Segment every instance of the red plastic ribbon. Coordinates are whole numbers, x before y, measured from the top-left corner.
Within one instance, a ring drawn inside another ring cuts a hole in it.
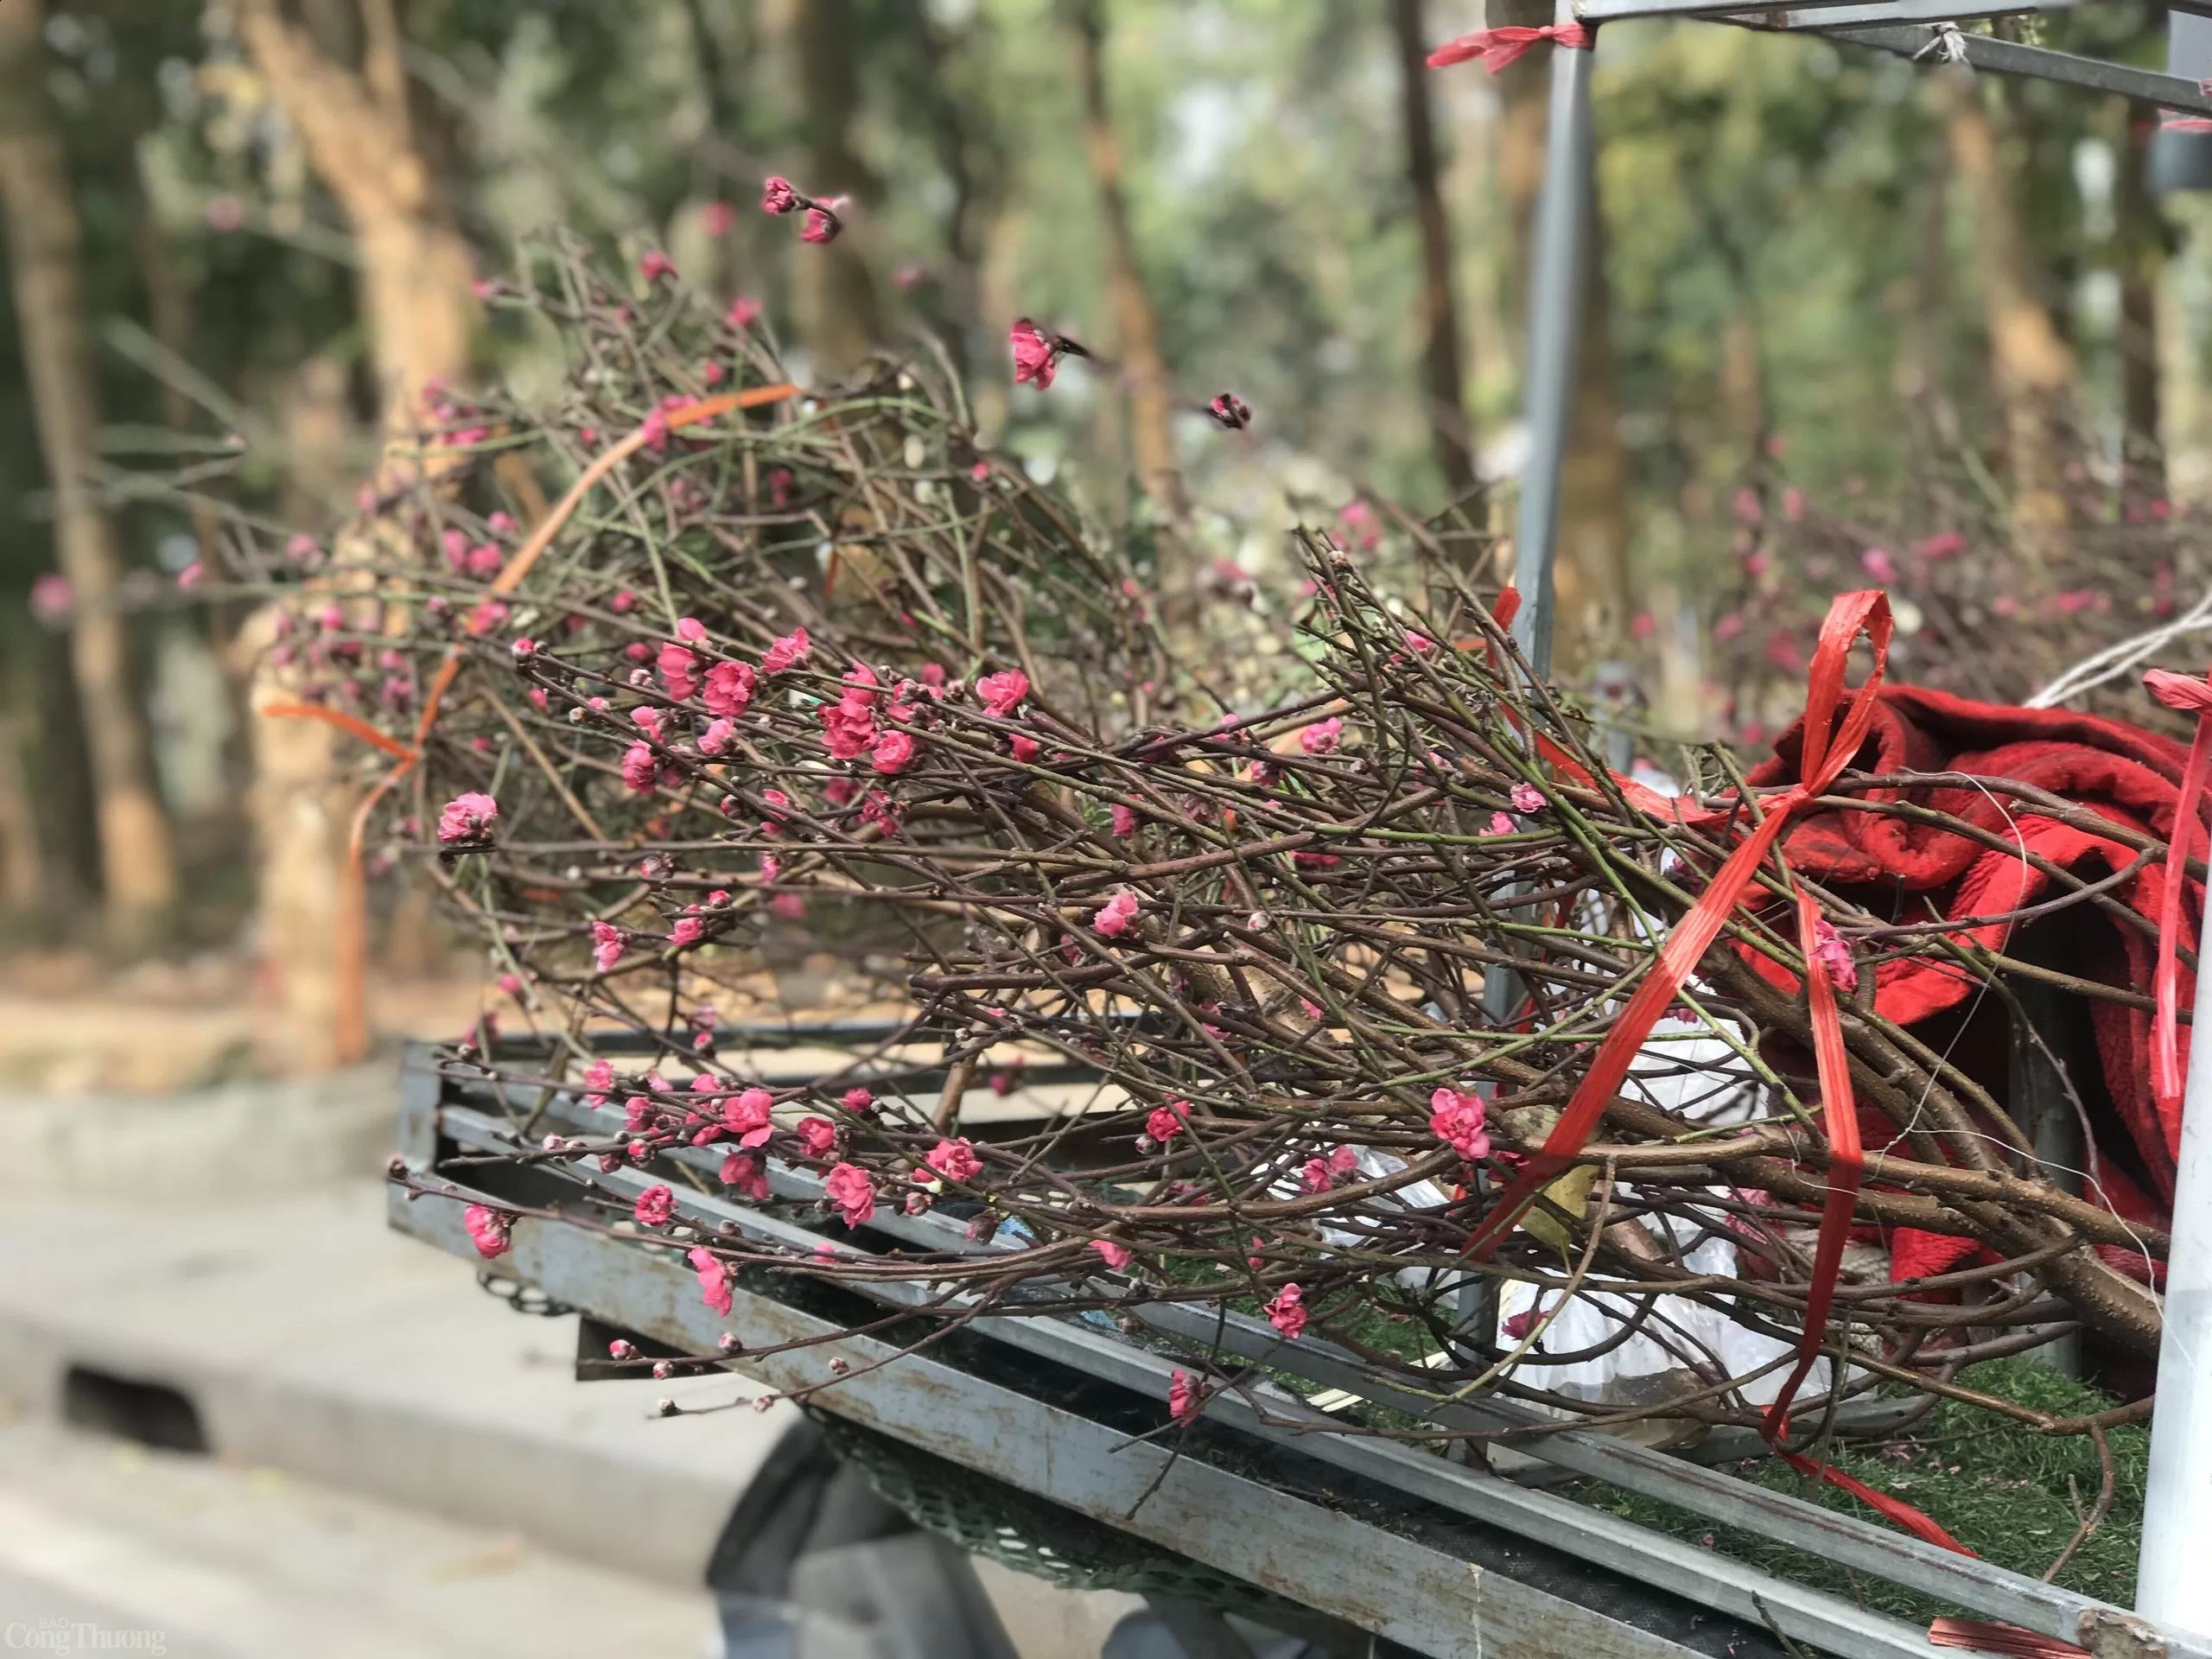
[[[1977,1553],[1964,1545],[1925,1513],[1899,1499],[1878,1491],[1851,1475],[1806,1456],[1776,1446],[1777,1455],[1798,1472],[1847,1492],[1924,1541],[1959,1554],[1973,1556]]]
[[[1814,950],[1820,911],[1808,889],[1800,883],[1796,894],[1800,939],[1806,961],[1805,976],[1826,1130],[1831,1151],[1827,1196],[1816,1243],[1799,1354],[1790,1375],[1769,1408],[1761,1430],[1770,1442],[1777,1442],[1787,1429],[1789,1407],[1820,1355],[1864,1172],[1864,1157],[1848,1065],[1829,968]],[[1836,1484],[1850,1478],[1824,1470],[1821,1477]],[[1945,1534],[1940,1541],[1958,1548]]]
[[[1837,597],[1824,620],[1810,673],[1799,781],[1782,797],[1764,803],[1764,813],[1669,938],[1628,1005],[1618,1017],[1559,1123],[1503,1192],[1468,1247],[1470,1255],[1487,1256],[1538,1196],[1586,1146],[1652,1029],[1722,931],[1783,830],[1840,777],[1867,735],[1885,669],[1892,623],[1885,594],[1865,589]],[[1830,1160],[1827,1194],[1817,1242],[1801,1346],[1793,1371],[1766,1414],[1761,1432],[1792,1468],[1854,1496],[1923,1541],[1961,1554],[1973,1553],[1923,1512],[1828,1465],[1781,1446],[1790,1403],[1821,1353],[1864,1170],[1864,1160],[1839,1010],[1828,968],[1815,948],[1821,912],[1808,889],[1799,887],[1796,907]],[[1850,649],[1863,632],[1874,650],[1873,672],[1847,708],[1843,682]],[[1539,741],[1540,752],[1586,781],[1589,774],[1551,745]],[[1689,817],[1649,791],[1638,791],[1662,810]],[[1707,823],[1721,815],[1706,810],[1694,816]]]
[[[1594,34],[1578,22],[1536,27],[1509,26],[1476,31],[1452,41],[1429,54],[1426,62],[1430,68],[1447,67],[1478,57],[1488,73],[1496,75],[1517,60],[1539,42],[1548,41],[1565,48],[1588,50],[1594,47]]]
[[[2182,938],[2189,845],[2202,812],[2212,759],[2212,685],[2206,679],[2153,669],[2145,675],[2145,688],[2165,707],[2197,715],[2197,724],[2176,807],[2162,892],[2156,965],[2151,1062],[2153,1095],[2162,1123],[2178,1122],[2185,1080],[2181,1067],[2178,1037],[2179,969],[2177,950]]]
[[[1468,1254],[1484,1256],[1510,1232],[1541,1190],[1566,1169],[1589,1141],[1649,1033],[1724,928],[1766,855],[1791,820],[1834,781],[1866,737],[1885,668],[1892,626],[1886,596],[1876,589],[1839,595],[1823,623],[1810,675],[1800,779],[1787,793],[1765,804],[1765,815],[1721,868],[1702,897],[1672,933],[1632,998],[1618,1018],[1557,1126],[1504,1192],[1468,1247]],[[1856,1141],[1852,1130],[1836,1127],[1853,1117],[1848,1073],[1843,1067],[1840,1029],[1831,992],[1815,995],[1815,1048],[1832,1140]],[[1848,650],[1863,632],[1874,649],[1874,671],[1839,721]],[[1826,983],[1810,924],[1817,914],[1800,903],[1801,942],[1808,962],[1808,982]],[[1832,1180],[1853,1175],[1841,1161]]]

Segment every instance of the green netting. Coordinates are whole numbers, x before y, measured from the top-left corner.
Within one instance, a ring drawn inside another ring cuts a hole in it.
[[[807,1411],[840,1455],[862,1471],[879,1495],[919,1525],[946,1538],[963,1549],[1065,1588],[1174,1597],[1249,1617],[1261,1623],[1304,1611],[1268,1591],[1012,1486],[817,1408]]]

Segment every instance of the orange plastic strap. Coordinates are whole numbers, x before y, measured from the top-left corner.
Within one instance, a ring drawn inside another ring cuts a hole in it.
[[[259,712],[266,717],[320,719],[402,760],[412,760],[416,750],[353,715],[321,705],[287,701],[273,701],[262,706]]]
[[[1971,1649],[2008,1656],[2015,1659],[2088,1659],[2089,1650],[2079,1645],[2014,1625],[1941,1617],[1931,1623],[1926,1636],[1933,1647]]]
[[[448,648],[432,681],[410,747],[338,709],[291,702],[271,702],[260,709],[267,716],[317,718],[362,739],[397,759],[360,802],[351,824],[334,939],[338,956],[340,1050],[342,1054],[365,1053],[367,1038],[365,973],[365,897],[362,861],[367,823],[377,804],[418,764],[443,697],[457,676],[461,658],[458,646]],[[661,431],[697,424],[736,410],[765,406],[800,395],[799,386],[779,383],[707,397],[667,410],[661,420],[644,423],[591,461],[489,585],[495,594],[512,594],[591,492],[607,474]]]

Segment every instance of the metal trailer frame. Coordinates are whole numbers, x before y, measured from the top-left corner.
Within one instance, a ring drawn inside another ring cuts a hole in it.
[[[1455,1427],[1512,1436],[1515,1450],[1550,1471],[1592,1478],[1770,1537],[1966,1611],[2088,1647],[2097,1659],[2212,1659],[2212,1643],[2152,1625],[2123,1610],[1619,1440],[1567,1430],[1506,1402],[1478,1397],[1444,1408],[1401,1391],[1350,1352],[1313,1338],[1285,1343],[1263,1320],[1176,1305],[1147,1305],[1102,1268],[1090,1287],[1128,1303],[1122,1322],[1008,1311],[970,1320],[957,1336],[884,1365],[898,1347],[859,1333],[798,1274],[740,1279],[728,1321],[705,1307],[677,1243],[614,1228],[522,1218],[500,1268],[600,1323],[785,1389],[824,1385],[819,1408],[1309,1609],[1330,1627],[1444,1659],[1489,1653],[1584,1659],[1791,1659],[1794,1643],[1851,1659],[1926,1659],[1923,1630],[1494,1471],[1354,1433],[1255,1370],[1207,1398],[1198,1424],[1185,1437],[1164,1409],[1177,1354],[1264,1367]],[[392,1191],[392,1226],[473,1261],[461,1208],[472,1201],[564,1209],[590,1187],[619,1204],[663,1178],[676,1189],[678,1221],[700,1232],[862,1256],[909,1248],[972,1255],[1019,1245],[970,1242],[960,1220],[883,1211],[857,1235],[785,1219],[716,1196],[716,1148],[680,1148],[661,1156],[658,1172],[555,1173],[502,1161],[544,1131],[601,1136],[621,1128],[620,1112],[535,1087],[518,1102],[488,1070],[440,1065],[430,1048],[416,1045],[406,1056],[398,1158],[436,1197]],[[861,1292],[885,1313],[909,1307],[957,1317],[963,1306],[909,1283],[880,1282]],[[885,1027],[836,1027],[741,1033],[762,1045],[880,1040]],[[772,1160],[766,1167],[774,1198],[814,1205],[825,1195],[813,1173]],[[491,1063],[542,1071],[550,1050],[515,1041],[495,1046]],[[830,1344],[777,1356],[726,1355],[717,1344],[727,1332],[749,1350],[810,1338]],[[938,1081],[925,1074],[905,1085],[918,1099]]]
[[[1440,1658],[1497,1650],[1512,1659],[1795,1659],[1799,1643],[1848,1659],[1925,1659],[1923,1630],[1494,1471],[1353,1433],[1255,1370],[1205,1399],[1198,1424],[1179,1429],[1165,1411],[1176,1351],[1264,1367],[1451,1427],[1510,1437],[1514,1451],[1548,1471],[1590,1478],[1767,1537],[1974,1614],[2088,1648],[2095,1659],[2212,1659],[2212,1042],[2194,1049],[2179,1175],[2138,1609],[2132,1612],[1628,1442],[1554,1425],[1504,1401],[1477,1397],[1439,1408],[1319,1338],[1286,1342],[1261,1320],[1129,1299],[1121,1324],[1008,1311],[967,1321],[957,1337],[906,1357],[805,1295],[804,1277],[735,1283],[730,1319],[715,1319],[669,1241],[525,1217],[513,1227],[511,1271],[547,1296],[665,1351],[742,1370],[778,1389],[818,1388],[822,1409],[1310,1610],[1326,1647],[1352,1658],[1357,1636]],[[1537,675],[1550,672],[1560,477],[1567,442],[1593,162],[1590,50],[1554,50],[1547,152],[1534,239],[1526,402],[1529,441],[1516,528],[1517,643]],[[408,1173],[443,1197],[392,1196],[392,1226],[471,1260],[461,1207],[477,1201],[565,1208],[582,1180],[496,1161],[522,1148],[521,1124],[600,1135],[620,1128],[620,1114],[552,1091],[517,1114],[491,1073],[448,1071],[420,1045],[408,1053],[398,1147]],[[2212,116],[2212,85],[1958,31],[1953,19],[2062,8],[2074,0],[1988,0],[1962,14],[1948,0],[1809,0],[1758,12],[1735,0],[1557,0],[1559,24],[1683,16],[1823,35],[1924,61],[1932,56]],[[683,1148],[662,1155],[683,1224],[811,1251],[821,1233],[715,1196],[712,1153]],[[881,1212],[839,1252],[984,1251],[951,1219]],[[763,1046],[881,1041],[891,1028],[844,1026],[739,1033]],[[865,1292],[883,1310],[960,1314],[960,1302],[887,1281]],[[770,1160],[773,1197],[809,1205],[824,1198],[814,1175]],[[602,1198],[633,1198],[654,1176],[629,1167],[588,1179]],[[825,1346],[728,1359],[716,1344],[727,1332],[750,1350],[818,1338]],[[506,1042],[492,1060],[545,1063],[547,1050]],[[1223,1626],[1197,1646],[1230,1655],[1245,1645]],[[2212,1024],[2212,974],[2200,975],[2196,1019]],[[1084,1075],[1072,1066],[1031,1069],[1033,1083]],[[2172,10],[2212,17],[2212,0],[2169,0]],[[1129,1288],[1101,1273],[1092,1287],[1113,1297]]]
[[[2136,1610],[2146,1618],[2212,1636],[2212,1044],[2196,1045],[2190,1071],[2175,1211]],[[1547,149],[1533,249],[1526,398],[1529,442],[1516,525],[1516,582],[1524,601],[1515,626],[1517,642],[1539,675],[1549,674],[1560,480],[1568,440],[1575,358],[1575,320],[1586,271],[1586,224],[1594,208],[1591,104],[1593,50],[1553,49]],[[1557,0],[1554,22],[1592,29],[1605,21],[1659,16],[1698,17],[1762,29],[1815,32],[1842,42],[1870,46],[1916,60],[1960,61],[1973,69],[2044,79],[2200,115],[2212,115],[2212,84],[1960,31],[1955,20],[2070,7],[2069,0],[1801,0],[1786,9],[1747,11],[1738,0]],[[2201,976],[2194,1016],[2201,1031],[2212,1018],[2212,974]],[[2212,0],[2173,0],[2171,10],[2212,16]]]

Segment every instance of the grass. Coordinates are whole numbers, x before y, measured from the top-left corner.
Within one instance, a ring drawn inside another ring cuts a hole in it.
[[[1914,1433],[1878,1446],[1830,1449],[1825,1460],[1878,1491],[1915,1505],[1986,1560],[2039,1579],[2069,1543],[2095,1503],[2101,1484],[2100,1457],[2088,1436],[2050,1437],[1974,1407],[1945,1402]],[[1805,1584],[1843,1594],[1866,1607],[1916,1621],[1966,1612],[1747,1532],[1713,1525],[1687,1511],[1599,1483],[1580,1483],[1561,1491],[1582,1502]],[[2059,1573],[2056,1583],[2102,1600],[2131,1605],[2141,1529],[2149,1437],[2147,1427],[2126,1427],[2107,1432],[2116,1475],[2111,1511]],[[1961,1374],[1961,1384],[2056,1416],[2088,1414],[2120,1403],[2113,1397],[2024,1357],[1984,1363]],[[1891,1524],[1859,1500],[1766,1458],[1738,1467],[1738,1477],[1832,1510],[1851,1511],[1886,1528]]]

